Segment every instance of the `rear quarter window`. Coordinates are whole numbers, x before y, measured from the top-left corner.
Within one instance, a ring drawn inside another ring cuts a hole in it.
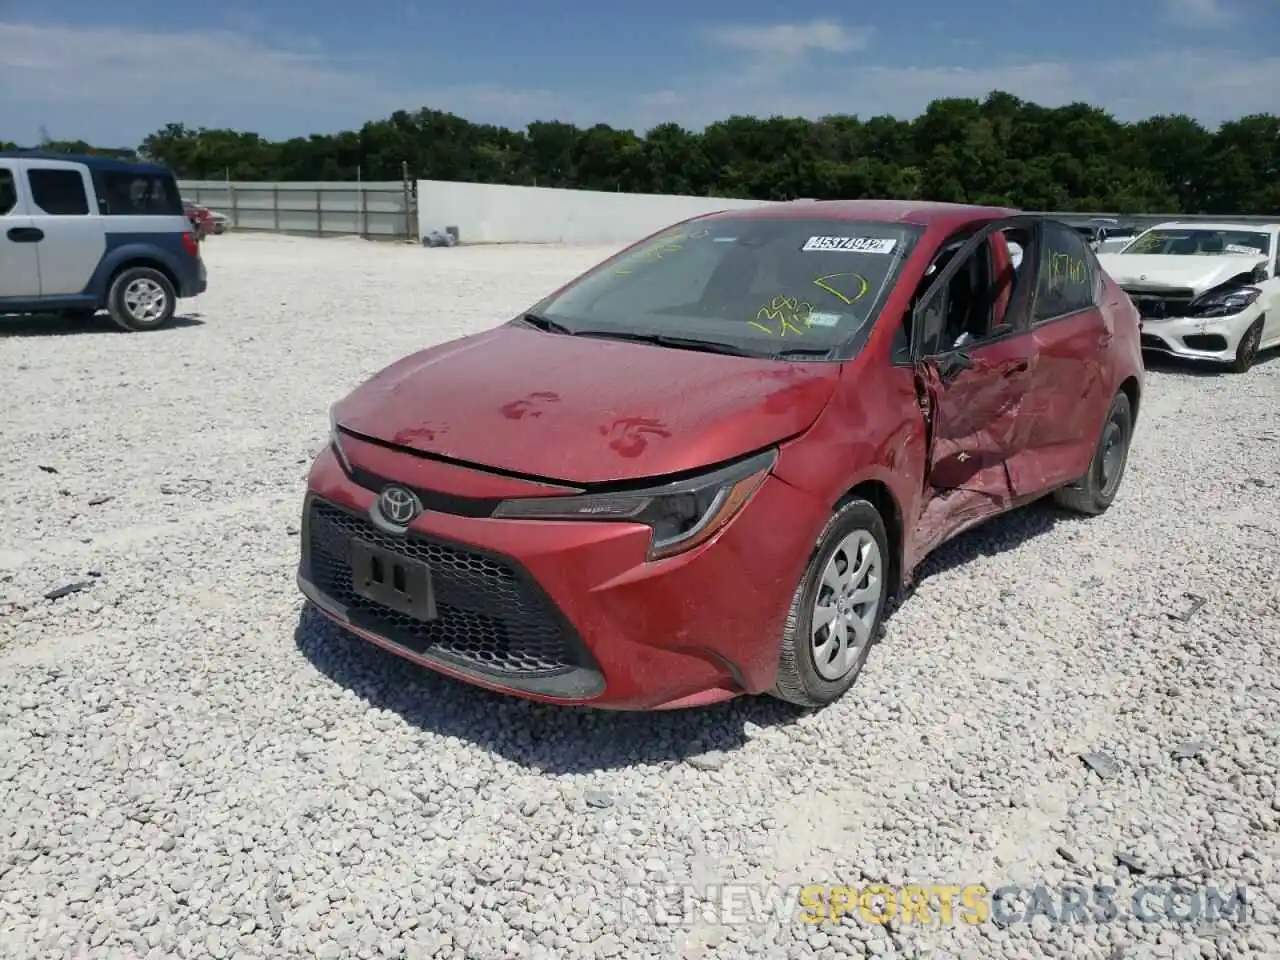
[[[1058,223],[1048,222],[1044,224],[1043,245],[1034,311],[1033,322],[1042,322],[1089,308],[1095,304],[1097,295],[1094,265],[1087,246],[1076,232]]]
[[[159,174],[120,172],[96,172],[95,181],[99,194],[100,207],[105,215],[126,216],[181,216],[185,213],[176,183],[171,176]]]

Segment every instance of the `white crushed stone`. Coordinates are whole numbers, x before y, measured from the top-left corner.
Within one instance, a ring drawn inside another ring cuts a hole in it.
[[[444,680],[305,617],[294,582],[303,475],[326,434],[326,406],[380,367],[413,349],[504,320],[613,248],[422,248],[232,234],[206,243],[212,290],[181,308],[199,322],[151,334],[117,334],[105,319],[85,329],[61,321],[0,319],[0,377],[5,385],[0,462],[0,955],[8,957],[822,957],[1277,957],[1280,882],[1280,356],[1241,377],[1162,367],[1151,371],[1128,475],[1112,512],[1085,522],[1033,507],[943,547],[918,591],[895,616],[855,690],[827,711],[801,717],[765,697],[679,714],[619,715],[541,707]],[[873,882],[1166,885],[1176,876],[1226,889],[1247,885],[1253,923],[1051,925],[875,924],[663,927],[617,910],[623,884]],[[1208,601],[1188,624],[1165,615],[1186,590]],[[1095,751],[1118,768],[1105,780],[1080,760]],[[77,580],[91,586],[54,602],[44,592]]]

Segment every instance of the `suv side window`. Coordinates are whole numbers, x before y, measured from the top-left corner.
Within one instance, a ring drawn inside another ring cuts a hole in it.
[[[1076,232],[1059,223],[1048,221],[1043,224],[1043,246],[1032,322],[1039,323],[1087,309],[1095,305],[1095,279],[1087,246]]]
[[[183,215],[183,204],[177,194],[176,186],[170,178],[156,175],[114,172],[94,174],[101,208],[103,215]]]
[[[90,210],[82,174],[78,169],[46,168],[28,168],[28,182],[33,203],[45,214],[56,216],[87,216]]]
[[[0,216],[6,216],[16,208],[18,200],[16,180],[12,170],[0,166]]]

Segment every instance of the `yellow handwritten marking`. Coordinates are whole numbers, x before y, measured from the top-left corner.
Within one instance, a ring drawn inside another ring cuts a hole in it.
[[[1049,283],[1051,287],[1061,286],[1067,283],[1076,284],[1084,284],[1087,280],[1087,267],[1082,259],[1072,257],[1068,254],[1050,252],[1050,272]]]
[[[813,281],[814,285],[836,297],[848,305],[853,305],[866,295],[869,288],[869,282],[860,275],[852,273],[838,273],[817,278]],[[831,282],[845,278],[855,280],[859,287],[858,292],[851,298],[836,287]]]
[[[710,235],[709,229],[704,228],[687,235],[687,239],[698,239],[706,237]]]
[[[755,318],[750,324],[771,334],[785,336],[789,330],[795,334],[802,336],[809,325],[809,317],[813,309],[813,305],[793,297],[778,295],[760,309]],[[766,322],[775,320],[778,325],[776,330]]]
[[[680,241],[687,239],[683,234],[657,240],[654,245],[640,252],[636,257],[635,263],[640,264],[658,261],[664,259],[669,253],[673,253],[682,249],[683,245]],[[633,272],[632,267],[618,267],[611,272],[617,276],[626,275]]]

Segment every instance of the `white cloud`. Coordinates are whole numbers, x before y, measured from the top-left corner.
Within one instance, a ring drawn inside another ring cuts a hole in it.
[[[1233,13],[1223,5],[1222,0],[1165,0],[1167,18],[1177,24],[1191,28],[1224,27],[1235,19]]]
[[[1083,62],[1044,61],[979,68],[858,66],[843,70],[806,71],[803,67],[777,73],[766,82],[729,70],[670,87],[638,99],[637,122],[640,127],[675,118],[695,128],[733,113],[763,116],[774,114],[815,117],[827,114],[856,114],[864,118],[885,113],[905,117],[918,115],[933,99],[949,97],[982,97],[996,88],[1049,107],[1082,101],[1105,108],[1124,121],[1165,113],[1187,113],[1211,125],[1253,112],[1280,112],[1280,56],[1265,57],[1199,48],[1193,52],[1176,50],[1124,58]]]
[[[106,27],[74,27],[0,22],[0,138],[32,140],[41,124],[56,138],[82,138],[96,143],[130,145],[168,121],[249,129],[278,126],[283,115],[295,134],[353,126],[393,111],[427,106],[478,119],[517,121],[554,106],[552,94],[541,90],[512,90],[492,85],[444,85],[430,90],[399,87],[380,79],[367,65],[328,58],[304,38],[293,48],[273,46],[231,30],[162,32]]]
[[[707,35],[719,45],[750,53],[788,58],[793,58],[809,53],[840,53],[863,49],[870,40],[870,31],[849,28],[832,20],[816,20],[805,23],[758,25],[722,25],[708,29]]]

